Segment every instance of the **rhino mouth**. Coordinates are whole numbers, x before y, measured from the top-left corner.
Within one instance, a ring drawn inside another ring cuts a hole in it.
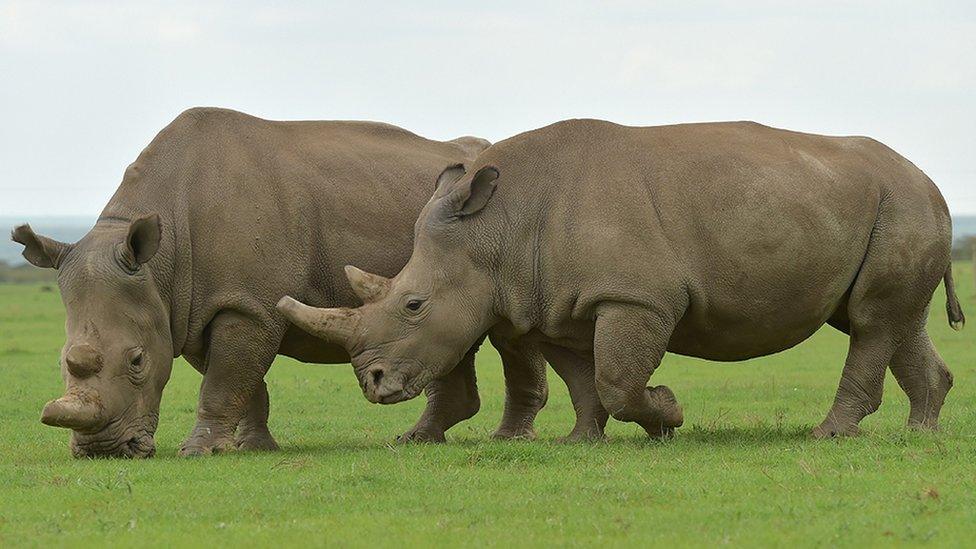
[[[428,382],[419,383],[421,375],[412,379],[401,377],[400,383],[395,387],[385,392],[380,392],[373,389],[364,389],[364,393],[367,399],[374,403],[383,404],[393,404],[413,399],[421,394]]]
[[[382,404],[393,404],[412,399],[420,394],[421,390],[411,389],[406,389],[406,388],[396,392],[380,396],[374,399],[370,399],[375,403]],[[366,398],[369,398],[368,393]]]
[[[362,382],[361,388],[365,397],[371,402],[377,404],[393,404],[412,399],[419,395],[423,390],[419,389],[404,387],[380,388],[370,387],[366,382]]]
[[[102,458],[127,458],[131,459],[150,458],[155,455],[155,447],[154,434],[158,420],[158,415],[151,414],[134,421],[114,420],[98,431],[93,433],[72,431],[71,442],[71,450],[74,457],[83,459]]]
[[[390,364],[381,358],[377,357],[354,367],[360,383],[360,387],[367,400],[376,404],[393,404],[414,398],[420,394],[426,384],[421,385],[416,383],[421,375],[410,375],[409,369],[417,370],[417,364],[411,361],[399,363],[397,367],[383,365]]]

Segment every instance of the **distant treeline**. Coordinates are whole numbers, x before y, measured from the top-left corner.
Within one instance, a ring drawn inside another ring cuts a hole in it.
[[[974,253],[976,253],[976,236],[967,236],[967,237],[956,239],[954,243],[952,257],[957,260],[970,260],[974,259]]]
[[[47,283],[54,284],[56,281],[56,272],[52,269],[47,269],[39,268],[29,264],[25,264],[11,265],[0,260],[0,283]]]

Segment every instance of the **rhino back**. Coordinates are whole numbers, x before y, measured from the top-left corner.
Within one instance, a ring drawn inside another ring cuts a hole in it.
[[[204,327],[218,310],[230,308],[262,315],[274,315],[274,303],[286,293],[316,306],[351,306],[357,303],[341,271],[349,263],[391,277],[405,264],[411,251],[413,221],[433,190],[433,183],[444,166],[469,159],[458,145],[428,140],[392,125],[366,122],[314,121],[283,122],[269,121],[224,109],[190,109],[165,128],[127,171],[122,184],[102,214],[103,218],[132,216],[134,212],[157,211],[171,228],[163,242],[173,271],[174,299],[186,304],[188,348],[199,348]]]
[[[691,301],[671,343],[672,351],[728,361],[778,351],[802,341],[827,320],[844,299],[864,257],[883,196],[898,194],[902,203],[920,203],[918,217],[929,221],[932,234],[939,234],[949,222],[934,185],[919,170],[886,147],[870,139],[829,137],[779,130],[752,123],[720,123],[636,128],[589,120],[573,120],[524,134],[492,146],[475,165],[494,164],[501,171],[492,211],[504,216],[511,237],[506,244],[520,251],[504,255],[527,263],[522,268],[502,267],[524,293],[509,301],[535,304],[517,324],[532,324],[556,338],[587,337],[574,322],[592,320],[597,303],[610,300],[662,306],[654,301],[680,287]]]

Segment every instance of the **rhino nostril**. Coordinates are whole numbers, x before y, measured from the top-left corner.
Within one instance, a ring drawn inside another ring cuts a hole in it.
[[[384,373],[382,369],[377,368],[370,371],[370,374],[373,385],[378,386],[383,377]]]

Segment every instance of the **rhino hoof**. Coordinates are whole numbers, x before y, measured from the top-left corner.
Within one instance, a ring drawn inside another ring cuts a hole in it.
[[[662,426],[658,429],[652,430],[647,430],[648,437],[653,440],[660,440],[664,441],[673,439],[675,435],[675,428],[667,426]]]
[[[179,456],[186,457],[204,456],[232,451],[236,449],[233,440],[209,441],[203,441],[192,437],[183,443],[179,451]]]
[[[397,437],[397,442],[402,444],[415,443],[446,443],[446,437],[444,431],[422,428],[415,428]]]
[[[202,446],[187,446],[185,445],[180,448],[178,455],[181,457],[193,457],[211,455],[212,451],[210,448]]]
[[[926,417],[922,419],[909,418],[907,426],[910,430],[916,431],[927,432],[925,431],[937,432],[941,430],[938,423],[938,419],[933,417]]]
[[[649,387],[645,389],[652,405],[654,420],[647,423],[642,424],[650,438],[660,440],[668,440],[674,437],[675,428],[680,427],[683,423],[683,411],[672,390],[666,386],[661,385],[654,387]]]
[[[561,444],[600,443],[608,441],[606,435],[601,431],[575,431],[575,430],[568,435],[555,439],[554,443]]]
[[[492,432],[491,438],[495,440],[535,440],[537,437],[537,433],[531,425],[513,428],[500,428],[493,433]]]
[[[811,433],[812,437],[819,440],[841,437],[851,437],[860,435],[861,431],[857,425],[851,425],[846,427],[842,427],[826,421],[813,429]]]
[[[279,450],[279,446],[270,433],[249,433],[249,434],[238,436],[235,442],[236,449],[243,451],[275,451]]]

